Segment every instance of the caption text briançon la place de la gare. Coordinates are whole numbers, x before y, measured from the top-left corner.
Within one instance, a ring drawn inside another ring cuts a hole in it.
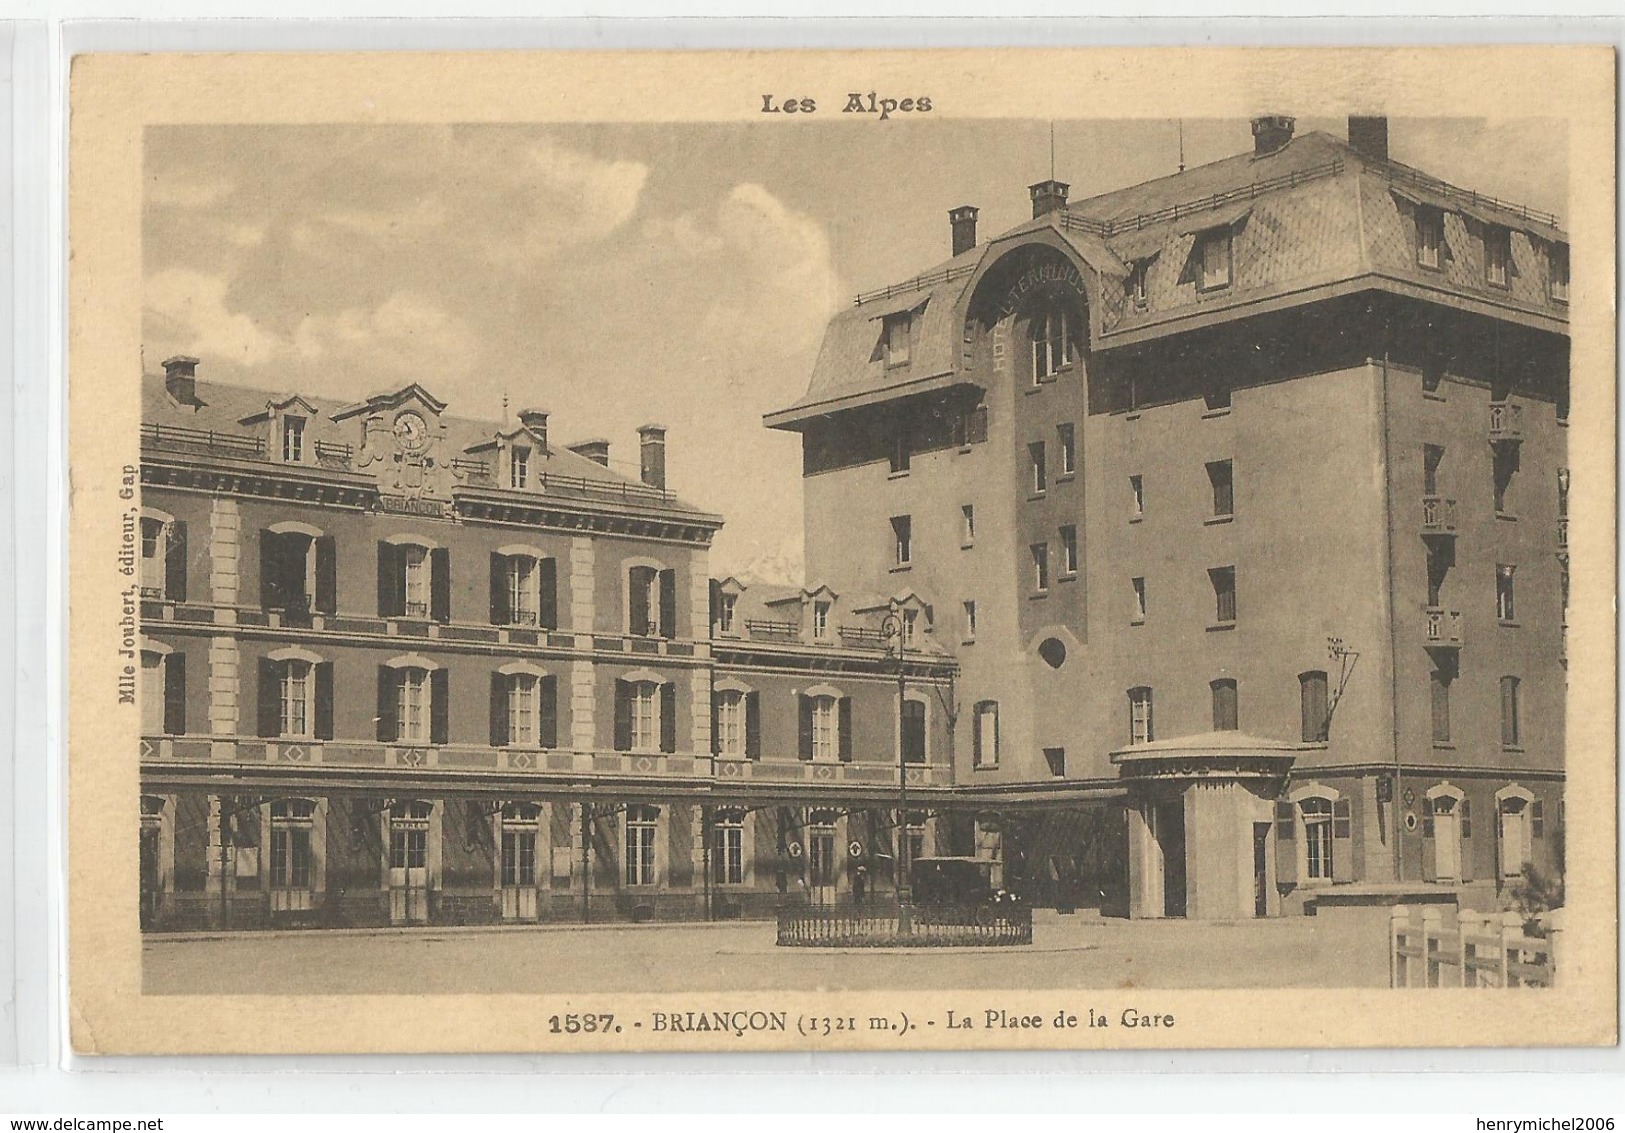
[[[547,1021],[548,1033],[566,1035],[619,1035],[634,1031],[646,1034],[719,1034],[740,1038],[753,1033],[794,1032],[806,1038],[859,1033],[902,1035],[923,1031],[981,1031],[986,1032],[1065,1031],[1119,1027],[1139,1031],[1174,1029],[1176,1023],[1174,1015],[1131,1007],[1112,1012],[1097,1008],[1021,1011],[983,1007],[972,1010],[950,1009],[939,1015],[911,1016],[905,1012],[872,1015],[791,1013],[771,1010],[665,1010],[624,1017],[611,1013],[582,1012],[551,1015]]]

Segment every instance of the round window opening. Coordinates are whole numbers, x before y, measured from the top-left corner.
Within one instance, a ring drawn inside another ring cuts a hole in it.
[[[1057,638],[1052,637],[1046,639],[1039,645],[1038,652],[1043,661],[1053,669],[1058,669],[1065,663],[1067,652],[1064,643]]]

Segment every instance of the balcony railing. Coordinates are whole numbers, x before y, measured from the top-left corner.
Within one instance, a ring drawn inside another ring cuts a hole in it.
[[[330,468],[350,469],[353,458],[353,450],[351,444],[317,441],[313,447],[319,466]]]
[[[748,636],[784,640],[799,640],[801,634],[799,625],[793,622],[776,620],[748,619],[744,622]]]
[[[140,436],[142,445],[172,451],[255,460],[266,459],[266,448],[264,438],[167,425],[149,424],[141,425]]]
[[[1521,425],[1522,406],[1504,402],[1497,402],[1490,405],[1489,439],[1492,443],[1517,442],[1522,440]]]
[[[1428,607],[1425,612],[1425,627],[1426,643],[1428,647],[1451,648],[1459,648],[1462,643],[1462,618],[1459,611],[1452,611],[1437,607]]]
[[[1456,500],[1434,495],[1424,495],[1422,502],[1422,526],[1424,535],[1446,535],[1454,533],[1456,526]]]
[[[671,507],[680,503],[673,492],[644,484],[627,481],[596,480],[548,472],[532,471],[529,476],[529,486],[514,491],[566,496],[632,505]],[[490,465],[487,461],[454,458],[451,463],[454,472],[472,486],[498,487]]]

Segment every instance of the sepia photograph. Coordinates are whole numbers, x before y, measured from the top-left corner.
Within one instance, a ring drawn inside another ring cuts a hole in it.
[[[1481,989],[1488,1010],[1577,987],[1567,889],[1577,868],[1612,892],[1612,853],[1579,856],[1569,825],[1572,733],[1570,495],[1585,490],[1571,436],[1570,259],[1577,138],[1560,109],[1516,118],[1461,106],[1328,113],[1321,97],[1162,116],[1073,109],[974,116],[922,67],[909,85],[731,83],[736,114],[717,119],[151,120],[131,132],[129,202],[137,350],[94,375],[122,392],[117,499],[101,515],[118,548],[123,669],[94,712],[128,720],[123,746],[94,753],[126,794],[92,851],[117,865],[95,912],[131,941],[141,1005],[311,998],[361,1016],[367,997],[546,996],[515,1049],[593,1039],[642,1050],[673,1042],[971,1044],[1184,1044],[1182,991]],[[1586,752],[1594,819],[1613,829],[1611,726]],[[1602,558],[1588,613],[1606,634],[1612,572]],[[1611,499],[1612,451],[1592,445],[1593,501]],[[260,1049],[220,1022],[191,1049]],[[1614,519],[1603,505],[1590,538],[1611,555]],[[1602,389],[1595,420],[1612,445],[1611,391]],[[468,1049],[420,1031],[406,1049]],[[1606,691],[1612,649],[1588,662]]]

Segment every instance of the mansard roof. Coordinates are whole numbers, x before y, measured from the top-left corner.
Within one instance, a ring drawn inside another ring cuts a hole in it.
[[[969,290],[987,267],[1013,248],[1040,241],[1062,249],[1083,266],[1091,305],[1090,346],[1100,350],[1357,289],[1380,288],[1565,335],[1567,309],[1550,299],[1544,248],[1567,240],[1555,217],[1456,187],[1400,163],[1369,158],[1327,133],[1310,131],[1266,156],[1249,152],[1077,202],[1020,225],[901,283],[859,294],[854,305],[832,317],[804,397],[764,418],[769,427],[794,428],[815,417],[965,384],[961,343]],[[1235,238],[1234,283],[1222,292],[1198,293],[1189,265],[1201,232],[1228,227]],[[1442,270],[1423,269],[1416,261],[1413,211],[1419,206],[1439,208],[1448,215]],[[1487,225],[1514,232],[1510,287],[1491,286],[1483,268],[1480,236]],[[908,365],[889,367],[879,350],[882,318],[907,311],[916,322]],[[1155,261],[1143,310],[1127,302],[1124,285],[1131,263]]]

